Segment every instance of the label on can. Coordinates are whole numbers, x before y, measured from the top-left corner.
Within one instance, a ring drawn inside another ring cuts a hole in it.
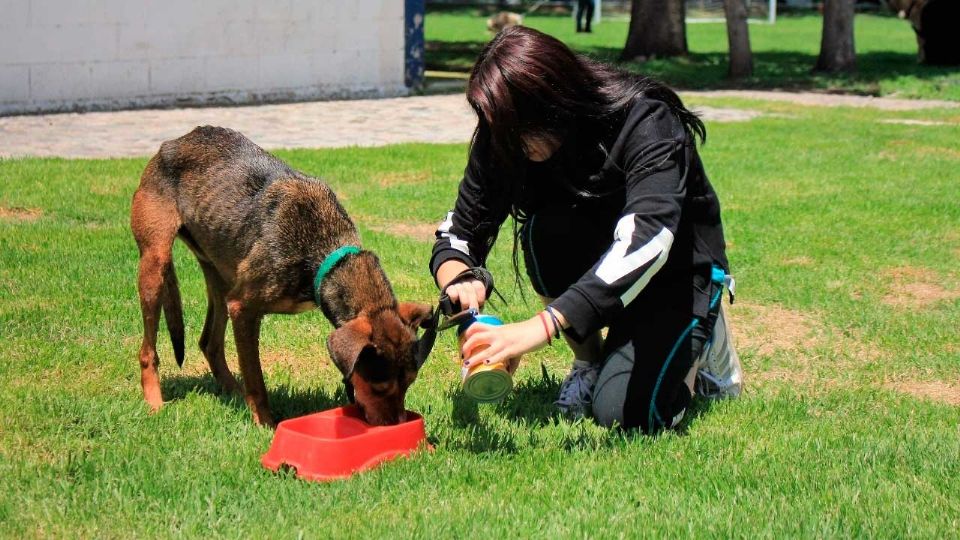
[[[461,373],[464,393],[480,403],[491,403],[501,401],[512,389],[513,384],[511,375],[506,370],[505,362],[499,362],[495,364],[481,364],[469,369],[463,366]],[[464,321],[458,328],[458,337],[461,348],[465,341],[464,334],[467,328],[474,323],[478,323],[499,326],[504,323],[498,318],[492,315],[481,314]],[[468,358],[485,349],[487,345],[480,345],[469,352]]]

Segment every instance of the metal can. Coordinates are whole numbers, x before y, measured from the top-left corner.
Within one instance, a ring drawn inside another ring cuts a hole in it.
[[[469,369],[464,366],[461,370],[463,392],[476,401],[483,403],[495,403],[500,401],[512,390],[513,384],[512,377],[507,369],[507,361],[490,364],[481,364]],[[463,321],[458,328],[458,338],[461,349],[466,339],[464,335],[468,327],[474,323],[478,323],[499,326],[504,324],[498,317],[486,314],[480,314]],[[467,352],[467,359],[485,349],[487,345],[480,345]]]

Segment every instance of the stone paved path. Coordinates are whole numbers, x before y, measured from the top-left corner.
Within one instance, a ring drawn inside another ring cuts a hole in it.
[[[0,118],[0,157],[23,156],[50,156],[96,158],[146,156],[153,154],[162,142],[182,135],[199,125],[217,125],[235,128],[266,149],[316,147],[373,146],[404,142],[468,142],[476,120],[461,94],[373,100],[315,102],[253,106],[129,111],[8,117]],[[683,93],[687,97],[742,97],[750,99],[788,100],[806,105],[865,106],[897,110],[908,108],[957,107],[959,103],[778,92],[721,91]],[[696,106],[707,122],[746,121],[761,114],[754,110]]]
[[[179,137],[199,125],[219,125],[238,130],[264,148],[374,146],[402,142],[461,142],[469,140],[475,120],[463,97],[458,95],[371,100],[312,102],[271,105],[60,114],[0,118],[0,156],[124,157],[153,155],[163,141]]]

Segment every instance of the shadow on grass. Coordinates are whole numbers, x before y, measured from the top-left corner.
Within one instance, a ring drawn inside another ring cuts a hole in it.
[[[554,404],[562,382],[560,378],[552,377],[541,365],[541,377],[521,381],[506,400],[496,405],[494,419],[480,415],[480,407],[492,406],[478,404],[457,388],[449,396],[453,403],[452,426],[464,431],[465,439],[442,442],[449,447],[462,449],[475,453],[518,453],[525,447],[550,445],[570,452],[607,449],[624,445],[639,438],[654,440],[636,429],[599,428],[588,418],[571,421],[561,415]],[[713,400],[695,399],[674,434],[686,436],[693,422],[712,408]]]
[[[348,403],[343,387],[339,385],[334,395],[318,389],[304,390],[282,385],[267,386],[270,409],[277,421],[312,413],[343,405]],[[211,374],[204,375],[170,375],[161,379],[161,388],[166,401],[176,401],[194,392],[214,395],[223,403],[240,410],[246,410],[247,406],[242,395],[223,392]]]
[[[919,65],[915,54],[879,51],[857,53],[857,73],[832,75],[812,73],[812,68],[816,61],[816,54],[790,51],[754,51],[754,77],[736,81],[726,79],[727,54],[723,52],[698,53],[693,52],[684,57],[651,60],[643,63],[619,62],[620,48],[612,47],[586,46],[577,51],[602,61],[616,63],[629,70],[651,76],[679,89],[694,90],[725,89],[772,89],[838,91],[868,95],[879,95],[882,82],[907,77],[926,80],[956,76],[956,67]],[[485,43],[473,41],[431,41],[426,44],[427,70],[469,71]]]
[[[507,399],[498,406],[498,412],[508,418],[523,422],[529,425],[544,425],[555,422],[562,416],[554,403],[559,393],[562,381],[560,378],[550,376],[543,364],[541,364],[541,373],[539,378],[525,380],[519,383]]]
[[[479,454],[484,453],[516,454],[530,447],[549,446],[571,452],[614,448],[647,436],[634,429],[598,429],[589,418],[572,421],[564,418],[554,404],[562,380],[551,376],[541,365],[541,377],[522,380],[506,400],[496,405],[482,405],[465,395],[459,387],[448,395],[453,404],[451,423],[462,435],[442,440],[430,438],[432,444]],[[271,410],[278,421],[344,405],[348,402],[342,385],[332,394],[318,389],[303,390],[281,385],[268,387]],[[246,412],[247,406],[242,396],[223,392],[211,374],[199,375],[170,375],[161,380],[162,391],[167,401],[177,401],[192,393],[215,395],[224,405]],[[695,420],[710,410],[713,404],[711,400],[695,399],[675,433],[685,436]],[[494,417],[480,414],[480,407],[494,407]]]
[[[496,404],[479,404],[464,393],[459,385],[449,396],[453,404],[452,419],[453,426],[466,432],[465,440],[458,442],[452,440],[452,446],[476,453],[494,452],[512,454],[519,452],[522,445],[518,443],[517,437],[524,433],[532,437],[536,428],[558,423],[559,415],[553,403],[559,389],[560,381],[549,376],[542,366],[541,378],[525,380],[519,383],[503,402]],[[495,420],[491,422],[480,415],[480,407],[493,407],[497,418],[501,418],[511,425],[506,425]]]
[[[522,423],[532,426],[541,426],[553,423],[561,416],[553,403],[559,392],[561,380],[550,376],[542,364],[540,378],[524,380],[518,383],[510,394],[500,403],[493,405],[481,405],[468,396],[458,387],[450,396],[453,402],[453,422],[455,426],[462,427],[479,422],[479,406],[491,406],[495,408],[498,415],[516,423]]]
[[[674,431],[681,436],[686,436],[691,426],[695,420],[709,412],[715,404],[715,400],[699,397],[695,397],[692,402],[680,423]]]

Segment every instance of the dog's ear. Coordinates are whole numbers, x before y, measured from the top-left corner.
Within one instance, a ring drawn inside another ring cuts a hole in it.
[[[372,346],[371,340],[372,330],[369,320],[365,317],[359,317],[334,330],[328,338],[327,345],[330,356],[334,363],[345,376],[350,375],[354,370],[357,361],[365,347]]]
[[[354,368],[355,372],[364,380],[370,382],[381,382],[389,380],[391,375],[390,365],[382,359],[374,345],[368,344],[362,348],[357,358]]]
[[[400,303],[398,308],[399,316],[415,333],[418,327],[425,330],[416,342],[414,352],[416,367],[419,370],[425,362],[431,351],[435,342],[440,313],[439,309],[435,310],[431,305],[410,302]]]
[[[429,305],[415,302],[401,302],[398,307],[398,312],[401,319],[407,326],[415,330],[418,328],[424,328],[423,323],[431,319],[433,312],[433,307]]]

